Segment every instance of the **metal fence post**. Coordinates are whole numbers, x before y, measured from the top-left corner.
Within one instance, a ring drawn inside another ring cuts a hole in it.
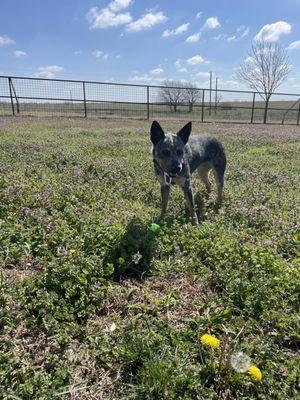
[[[201,122],[204,122],[204,105],[205,95],[205,91],[203,88],[202,93],[202,98],[201,113]]]
[[[11,92],[14,97],[16,102],[16,106],[17,114],[21,113],[20,112],[20,108],[19,103],[17,96],[16,91],[13,84],[12,78],[11,77],[10,84]]]
[[[87,117],[87,113],[86,98],[85,83],[84,81],[82,82],[83,86],[83,92],[84,108],[84,113],[85,115],[83,116]]]
[[[214,111],[215,116],[217,115],[217,111],[218,97],[218,77],[216,77],[215,86],[215,111],[214,109],[215,113]]]
[[[253,96],[252,107],[251,119],[250,123],[252,124],[253,123],[254,115],[255,100],[256,92],[253,92]]]
[[[147,120],[151,119],[150,118],[150,105],[149,98],[150,100],[149,91],[150,89],[148,84],[147,89]]]
[[[209,101],[209,116],[211,116],[211,110],[212,106],[211,108],[212,98],[211,100],[212,96],[212,72],[210,72],[210,86]]]
[[[297,118],[297,125],[299,125],[300,119],[300,102],[299,100],[299,104]]]
[[[11,85],[11,77],[8,77],[8,80],[10,95],[11,104],[12,108],[12,113],[14,117],[15,115],[15,113],[13,99]]]
[[[267,123],[267,119],[268,113],[269,103],[272,93],[270,95],[268,92],[268,96],[270,96],[266,98],[265,105],[264,116],[263,123],[265,124]]]

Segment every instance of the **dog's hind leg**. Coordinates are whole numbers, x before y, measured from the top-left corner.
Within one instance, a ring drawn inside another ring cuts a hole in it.
[[[205,184],[208,197],[211,192],[211,183],[208,176],[211,167],[208,163],[204,163],[199,166],[197,170],[199,177],[204,184]]]
[[[225,166],[221,165],[214,165],[213,168],[213,172],[217,187],[217,193],[216,208],[219,208],[221,205],[223,200],[223,196],[224,178]]]

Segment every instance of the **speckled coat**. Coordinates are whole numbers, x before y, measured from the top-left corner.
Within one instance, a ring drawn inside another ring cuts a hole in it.
[[[162,207],[161,218],[165,215],[167,209],[170,187],[173,183],[179,185],[183,190],[192,221],[194,225],[198,225],[198,219],[195,210],[194,198],[190,183],[192,173],[197,170],[199,176],[206,186],[208,194],[212,190],[208,175],[210,170],[212,170],[217,186],[218,193],[217,198],[216,207],[220,207],[222,202],[224,182],[224,175],[226,167],[226,157],[224,149],[221,143],[215,137],[201,136],[190,136],[192,126],[191,122],[187,124],[176,134],[165,134],[158,122],[154,121],[151,127],[151,140],[153,144],[153,149],[152,151],[155,174],[161,185]]]

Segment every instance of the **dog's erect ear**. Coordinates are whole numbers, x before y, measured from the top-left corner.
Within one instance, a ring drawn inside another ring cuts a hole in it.
[[[177,134],[183,142],[185,144],[187,143],[191,132],[192,127],[192,123],[190,122],[186,124]]]
[[[153,144],[155,144],[157,143],[165,137],[165,134],[160,125],[157,121],[153,121],[152,125],[151,126],[151,140]]]

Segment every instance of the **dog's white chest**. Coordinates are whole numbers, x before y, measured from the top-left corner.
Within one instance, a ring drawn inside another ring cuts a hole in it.
[[[169,177],[169,175],[167,181],[164,175],[156,175],[156,177],[160,183],[161,185],[165,185],[168,186],[172,184],[177,184],[175,185],[183,186],[185,182],[186,178],[187,177],[182,176],[174,177]]]

